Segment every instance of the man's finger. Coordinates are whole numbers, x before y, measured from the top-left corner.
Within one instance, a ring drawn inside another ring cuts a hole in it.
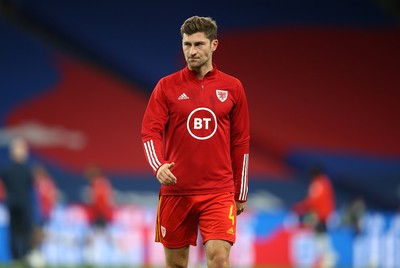
[[[237,215],[240,215],[244,210],[244,208],[240,209],[237,210]]]
[[[166,169],[164,175],[165,175],[164,179],[168,185],[172,185],[176,183],[177,179],[172,172],[168,169]]]
[[[171,173],[167,175],[169,176],[168,177],[173,184],[175,184],[177,180],[177,178]]]

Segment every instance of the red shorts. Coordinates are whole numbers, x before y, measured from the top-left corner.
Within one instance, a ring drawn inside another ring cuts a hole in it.
[[[166,248],[179,248],[190,245],[196,246],[197,237],[199,228],[204,244],[209,240],[223,240],[234,243],[236,238],[236,205],[233,193],[219,193],[216,194],[172,196],[161,196],[159,201],[156,228],[156,235],[155,242],[161,242]]]

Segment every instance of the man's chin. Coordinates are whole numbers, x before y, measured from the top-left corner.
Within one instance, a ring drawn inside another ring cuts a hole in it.
[[[190,69],[198,69],[203,65],[201,64],[191,64],[189,63],[188,65]]]
[[[188,61],[188,66],[193,69],[195,69],[199,68],[204,64],[203,62],[195,61]]]

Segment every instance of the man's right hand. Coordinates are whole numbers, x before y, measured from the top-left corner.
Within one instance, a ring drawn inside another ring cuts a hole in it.
[[[175,163],[173,162],[169,163],[166,163],[161,166],[158,170],[156,176],[159,182],[164,185],[168,186],[173,185],[177,182],[177,179],[171,171],[170,169],[173,167],[174,167]]]

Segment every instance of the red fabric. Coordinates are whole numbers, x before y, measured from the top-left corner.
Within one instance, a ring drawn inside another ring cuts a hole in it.
[[[80,172],[93,163],[97,164],[105,170],[123,172],[145,172],[148,166],[142,154],[137,154],[142,148],[140,132],[142,118],[146,105],[147,97],[141,93],[139,88],[118,79],[100,69],[88,64],[65,57],[56,57],[55,68],[59,73],[60,81],[45,93],[23,102],[24,104],[13,109],[7,119],[7,126],[11,127],[28,122],[34,122],[38,123],[47,129],[46,133],[55,127],[59,126],[69,132],[69,135],[64,136],[54,131],[51,139],[59,139],[59,135],[63,136],[62,144],[57,144],[50,146],[33,145],[32,150],[49,159],[58,163],[69,170]],[[64,146],[71,143],[76,132],[83,134],[82,147],[72,148]]]
[[[161,195],[168,195],[205,194],[223,192],[235,192],[235,199],[243,202],[247,199],[249,139],[249,118],[246,96],[243,88],[239,80],[220,71],[214,65],[214,69],[205,76],[203,80],[199,80],[195,74],[187,68],[161,79],[153,91],[144,116],[142,127],[142,138],[146,157],[155,174],[162,164],[166,162],[176,162],[172,170],[177,179],[177,183],[172,186],[161,186]]]
[[[104,218],[110,220],[112,219],[113,201],[111,184],[109,182],[105,177],[97,177],[93,179],[90,185],[90,193],[91,211],[93,218],[100,217]]]
[[[0,179],[0,201],[3,201],[5,198],[5,192],[3,184]]]
[[[224,240],[234,243],[236,239],[236,208],[233,193],[224,193],[220,194],[213,194],[182,196],[161,196],[159,203],[159,208],[157,220],[156,235],[156,242],[162,242],[163,245],[169,248],[180,248],[189,245],[196,246],[197,237],[199,228],[204,243],[210,240]]]
[[[47,219],[48,219],[56,201],[57,193],[56,187],[52,179],[47,176],[43,175],[39,175],[37,175],[42,177],[35,179],[37,194],[38,192],[39,206],[42,215]]]
[[[400,27],[385,29],[351,27],[347,28],[295,27],[280,27],[241,32],[233,31],[222,36],[220,44],[228,44],[218,51],[213,59],[218,60],[219,66],[229,73],[239,74],[242,82],[248,90],[247,95],[251,113],[252,157],[253,170],[262,168],[261,163],[255,166],[255,162],[264,157],[264,165],[267,172],[281,169],[283,171],[291,167],[284,162],[293,150],[316,150],[328,153],[332,152],[374,155],[400,156],[400,131],[398,101],[400,97],[399,87],[400,83],[400,52]],[[245,53],[237,53],[244,46],[236,40],[245,40],[253,47]],[[284,166],[274,166],[277,161]]]
[[[319,175],[312,181],[309,187],[307,197],[302,201],[296,204],[295,208],[299,213],[312,212],[316,213],[320,221],[326,222],[329,217],[335,208],[334,192],[331,184],[327,176],[323,175]]]
[[[291,243],[290,243],[293,234],[284,228],[278,228],[267,237],[256,240],[254,245],[255,259],[255,263],[261,266],[261,265],[265,265],[265,267],[291,267],[292,263],[290,253]]]

